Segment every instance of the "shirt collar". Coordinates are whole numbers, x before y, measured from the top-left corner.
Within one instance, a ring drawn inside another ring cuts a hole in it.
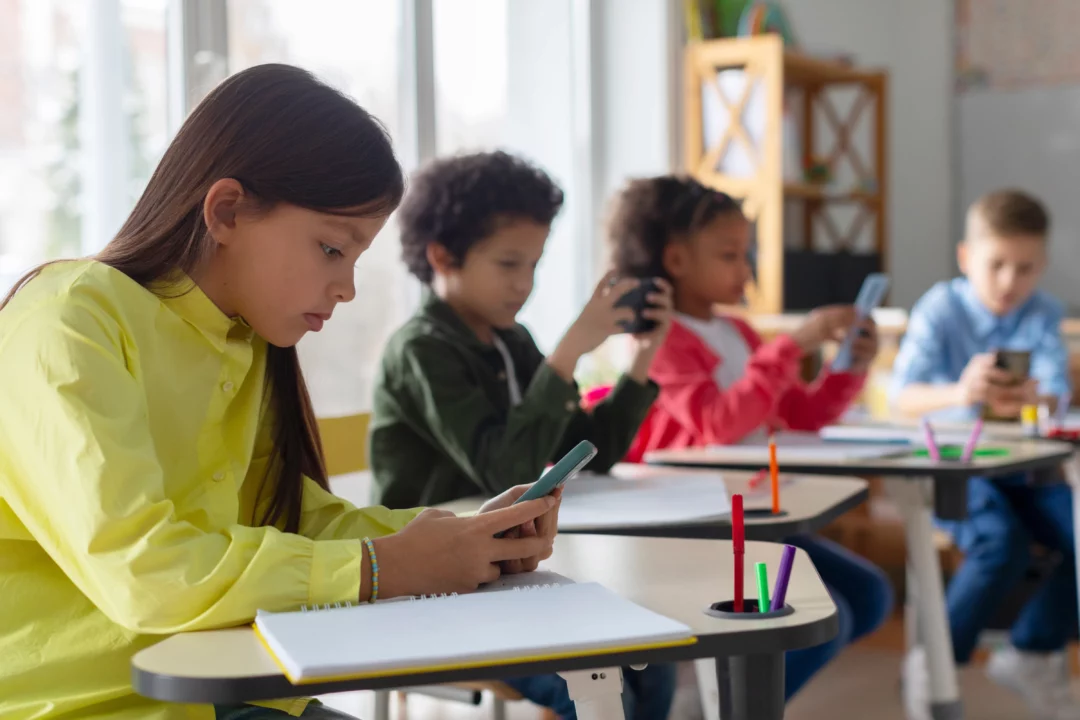
[[[494,346],[482,342],[466,324],[452,307],[438,296],[429,286],[425,286],[422,292],[422,301],[419,313],[423,316],[435,322],[454,335],[456,340],[468,346],[482,350],[493,350]],[[494,329],[495,333],[506,342],[508,334],[498,329]]]
[[[1003,316],[999,316],[990,311],[978,298],[970,282],[965,278],[961,278],[959,284],[958,295],[967,313],[971,328],[977,337],[985,339],[996,331],[1001,331],[1006,335],[1010,335],[1015,331],[1024,312],[1032,300],[1030,298],[1019,306]]]
[[[241,336],[249,340],[253,332],[247,322],[240,317],[232,318],[221,311],[193,280],[185,274],[178,272],[174,276],[155,287],[154,292],[160,296],[165,305],[195,328],[219,351],[225,351],[230,335],[234,337]]]

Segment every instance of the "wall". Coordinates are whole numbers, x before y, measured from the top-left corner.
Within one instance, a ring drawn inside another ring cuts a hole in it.
[[[788,0],[785,5],[798,40],[809,50],[850,52],[861,65],[884,67],[890,72],[889,117],[889,266],[892,279],[891,304],[909,307],[931,284],[952,274],[954,237],[952,224],[953,150],[951,123],[952,81],[952,26],[951,3],[935,0]]]

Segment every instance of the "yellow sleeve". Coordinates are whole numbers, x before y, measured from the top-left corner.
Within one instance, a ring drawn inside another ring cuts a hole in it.
[[[177,517],[173,500],[165,494],[162,469],[147,424],[146,392],[125,365],[124,354],[135,350],[117,322],[101,309],[68,300],[37,308],[1,338],[0,449],[6,471],[0,478],[5,499],[41,547],[83,593],[115,623],[138,633],[169,633],[235,625],[250,621],[257,609],[288,610],[303,604],[349,601],[359,596],[363,546],[356,540],[314,540],[268,527],[227,526],[208,533]]]
[[[334,540],[357,539],[367,536],[373,538],[391,534],[401,529],[424,509],[390,510],[385,507],[377,506],[359,509],[347,501],[332,494],[309,478],[305,478],[299,533],[314,540]]]

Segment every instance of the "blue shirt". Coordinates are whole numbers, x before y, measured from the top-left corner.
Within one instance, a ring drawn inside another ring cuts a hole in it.
[[[1045,292],[1037,291],[1018,308],[1004,316],[996,316],[981,303],[966,277],[937,283],[913,307],[902,343],[894,364],[889,396],[894,401],[901,389],[910,384],[949,384],[957,382],[971,358],[977,354],[1001,350],[1031,351],[1031,377],[1038,381],[1038,394],[1059,397],[1070,392],[1067,350],[1059,334],[1063,311],[1062,304]],[[937,418],[955,420],[973,419],[975,412],[973,407],[958,407],[934,413]]]

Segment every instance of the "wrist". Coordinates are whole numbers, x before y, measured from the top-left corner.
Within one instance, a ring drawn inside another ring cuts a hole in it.
[[[574,343],[568,338],[564,338],[550,355],[545,360],[549,367],[566,382],[573,382],[577,364],[583,354],[574,347]]]
[[[404,594],[394,568],[400,568],[401,564],[393,560],[395,543],[393,534],[371,540],[379,570],[378,575],[378,599],[387,599]],[[373,576],[371,559],[365,544],[360,595],[360,602],[368,602],[372,596],[372,582]]]
[[[625,373],[627,377],[641,385],[647,384],[649,380],[649,371],[657,350],[657,347],[640,347],[634,354],[629,367]]]

